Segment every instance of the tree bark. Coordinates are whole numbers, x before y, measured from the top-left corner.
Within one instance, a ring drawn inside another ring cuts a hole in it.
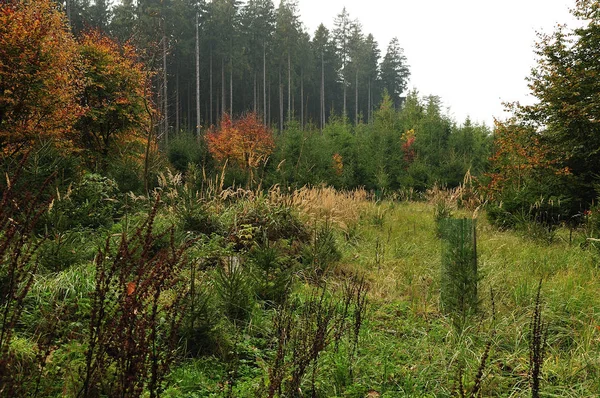
[[[264,108],[263,110],[264,114],[264,118],[263,122],[266,126],[268,123],[267,113],[267,109],[266,82],[266,42],[263,42],[263,104]]]
[[[179,81],[179,63],[177,67],[176,80],[176,105],[175,112],[176,110],[175,121],[175,133],[178,134],[180,130],[180,102]]]
[[[200,66],[199,33],[199,17],[197,12],[195,21],[196,25],[196,46],[195,50],[196,70],[196,135],[198,140],[200,137],[201,119],[201,115],[200,108],[201,110],[200,97]]]
[[[301,72],[301,80],[300,85],[301,83],[300,92],[301,113],[300,117],[301,121],[300,122],[300,126],[301,130],[303,130],[304,124],[304,70],[302,67]]]
[[[280,65],[279,72],[279,110],[280,116],[279,127],[280,133],[282,132],[283,128],[284,114],[283,105],[283,87],[282,78],[281,67]]]
[[[347,110],[347,90],[346,83],[345,70],[345,66],[343,70],[344,75],[343,80],[343,115],[344,123],[346,122]]]
[[[322,51],[321,54],[321,76],[320,99],[320,110],[321,120],[320,118],[321,126],[321,131],[322,133],[325,125],[325,93],[324,70],[324,55]]]
[[[213,59],[212,48],[210,52],[209,71],[209,89],[210,95],[209,114],[210,124],[213,125],[213,108],[214,104],[213,89]]]
[[[253,110],[254,114],[257,114],[257,76],[256,71],[254,71],[253,86]]]
[[[168,107],[168,96],[167,75],[168,77],[167,68],[167,45],[166,28],[164,25],[164,19],[163,21],[163,38],[162,42],[163,46],[163,91],[164,89],[163,98],[164,124],[164,137],[167,147],[169,143],[169,130]]]
[[[371,108],[372,110],[371,101],[372,101],[371,96],[371,81],[369,78],[368,85],[368,96],[367,107],[368,105],[367,112],[367,118],[369,125],[371,122]]]
[[[359,111],[358,100],[359,97],[358,92],[358,66],[355,73],[355,127],[358,123],[358,109]]]
[[[224,57],[222,57],[221,62],[222,60],[221,75],[221,86],[222,91],[221,104],[221,118],[226,111],[225,101],[226,103],[225,84],[225,74],[224,61]]]
[[[291,98],[291,56],[288,51],[288,114],[287,116],[288,124],[291,120],[291,115],[292,117],[291,110],[292,103]]]

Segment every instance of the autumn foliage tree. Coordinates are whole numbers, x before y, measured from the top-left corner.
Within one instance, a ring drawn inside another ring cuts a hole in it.
[[[272,132],[266,127],[263,124],[254,113],[249,113],[240,119],[236,120],[232,120],[228,114],[224,114],[219,127],[211,129],[206,136],[208,147],[211,154],[217,161],[232,163],[244,171],[249,173],[249,182],[253,183],[254,170],[267,160],[274,148],[274,142]]]
[[[533,127],[518,123],[514,118],[504,122],[496,120],[494,134],[494,154],[490,159],[493,170],[487,174],[489,181],[487,188],[488,193],[492,199],[502,195],[503,191],[510,189],[517,190],[525,189],[528,184],[540,184],[548,176],[558,176],[570,174],[568,167],[561,167],[561,159],[554,157],[550,147],[541,140],[541,136]]]
[[[493,222],[500,226],[509,227],[516,226],[519,222],[529,220],[552,226],[569,216],[571,201],[565,194],[565,185],[571,173],[568,167],[564,167],[564,159],[555,153],[535,127],[514,117],[504,122],[496,121],[494,133],[494,153],[490,159],[491,171],[485,174],[486,185],[481,187],[491,202],[488,208],[488,214]]]
[[[598,188],[600,169],[600,61],[600,0],[577,0],[572,13],[578,20],[578,27],[574,29],[559,24],[553,33],[541,35],[536,47],[538,61],[529,78],[529,88],[538,101],[532,105],[519,107],[514,114],[525,123],[534,126],[554,157],[560,160],[561,167],[568,167],[572,175],[566,188],[567,194],[573,198],[577,208],[589,206],[599,196]]]
[[[142,63],[138,61],[135,49],[127,44],[121,45],[96,30],[83,35],[79,49],[85,68],[85,86],[81,99],[85,111],[76,124],[76,141],[96,167],[103,167],[107,159],[112,155],[119,155],[135,153],[141,154],[144,134],[150,122],[149,118],[154,111],[151,106],[149,74],[145,71]]]
[[[0,148],[4,155],[12,155],[29,146],[35,141],[42,138],[52,138],[69,145],[67,134],[82,111],[78,97],[82,89],[82,65],[77,49],[77,45],[68,28],[64,14],[59,10],[56,2],[50,0],[18,1],[0,2]]]

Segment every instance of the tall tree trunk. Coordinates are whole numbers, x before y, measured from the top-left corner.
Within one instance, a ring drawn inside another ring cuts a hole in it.
[[[264,121],[263,121],[265,125],[268,125],[267,110],[267,100],[266,91],[267,87],[266,82],[266,42],[263,42],[263,91]]]
[[[222,57],[221,78],[221,86],[222,91],[221,102],[221,117],[225,112],[226,114],[226,108],[225,104],[226,100],[225,87],[225,74],[224,61],[224,57]]]
[[[358,66],[355,73],[355,127],[358,123],[358,109],[359,111],[358,100],[359,96],[358,95]]]
[[[324,128],[325,122],[325,91],[324,68],[324,55],[322,51],[321,56],[321,76],[320,99],[320,113],[321,117],[320,121],[321,127],[321,131],[322,133]]]
[[[176,107],[175,112],[176,110],[175,121],[175,132],[177,135],[180,131],[180,101],[179,80],[179,64],[178,62],[176,77]]]
[[[230,115],[234,116],[233,115],[233,58],[231,55],[230,60],[230,70],[229,91],[229,101],[230,101],[229,105],[229,109]]]
[[[343,83],[343,115],[344,123],[346,122],[347,110],[347,89],[346,84],[345,69],[344,67],[343,74],[344,72]]]
[[[69,27],[70,28],[72,29],[72,25],[71,6],[71,1],[73,0],[66,0],[66,13],[68,21]]]
[[[169,130],[168,107],[168,96],[167,75],[168,77],[167,68],[167,45],[166,28],[164,25],[164,19],[163,21],[163,36],[162,40],[163,48],[163,91],[164,89],[163,98],[164,124],[164,137],[167,147],[169,143]]]
[[[257,76],[256,71],[254,71],[253,86],[253,111],[256,116],[257,113]]]
[[[279,72],[279,107],[280,115],[279,126],[280,134],[283,130],[284,111],[283,108],[283,87],[282,78],[281,67],[280,65]]]
[[[301,119],[300,124],[301,130],[303,130],[304,124],[304,70],[302,67],[301,72],[301,82],[300,93],[301,113],[300,117]]]
[[[201,115],[200,92],[200,67],[199,32],[199,16],[196,12],[196,41],[195,45],[196,77],[196,135],[198,140],[200,137],[201,119]]]
[[[288,123],[291,121],[291,117],[292,115],[291,110],[292,102],[291,97],[292,99],[291,92],[291,56],[288,51],[288,113],[287,117]]]
[[[368,123],[370,124],[371,122],[371,100],[372,102],[371,95],[371,81],[369,77],[368,85],[368,89],[367,114]]]
[[[211,127],[214,123],[213,122],[213,108],[214,104],[213,89],[213,60],[212,47],[210,51],[209,72],[209,85],[210,97],[209,112],[209,116]]]
[[[187,102],[186,111],[186,121],[185,126],[187,131],[192,131],[191,122],[191,105],[192,99],[191,90],[187,89],[187,99],[186,104]]]

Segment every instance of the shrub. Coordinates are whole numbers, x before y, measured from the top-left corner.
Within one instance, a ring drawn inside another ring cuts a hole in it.
[[[176,338],[185,309],[182,305],[185,292],[179,284],[178,276],[183,262],[184,254],[191,242],[176,247],[173,228],[168,232],[170,245],[166,247],[157,247],[153,244],[161,236],[154,233],[154,222],[158,207],[158,199],[146,220],[133,234],[123,233],[116,253],[112,254],[110,237],[96,257],[96,282],[91,304],[83,380],[79,395],[88,396],[106,395],[139,397],[145,388],[151,397],[156,397],[160,392],[163,378],[167,373],[174,358]]]
[[[254,305],[254,289],[253,282],[248,271],[243,263],[243,259],[239,256],[233,255],[225,258],[222,265],[217,268],[214,281],[215,287],[219,300],[219,304],[224,315],[230,320],[235,323],[244,323],[250,319]]]
[[[475,221],[466,219],[445,219],[440,223],[441,235],[443,240],[442,253],[442,263],[440,300],[443,310],[452,316],[454,323],[460,330],[465,326],[467,318],[476,312],[478,307],[478,285],[479,279],[478,275],[477,254]]]
[[[50,210],[41,221],[41,227],[58,232],[64,232],[70,229],[79,228],[91,228],[110,227],[119,214],[120,202],[115,198],[118,194],[117,184],[112,180],[97,174],[86,174],[73,188],[55,199],[51,206]]]
[[[167,152],[168,159],[171,165],[179,172],[185,172],[187,169],[189,164],[206,165],[208,158],[208,150],[205,139],[198,140],[192,133],[180,133],[170,140]]]
[[[292,207],[281,203],[273,203],[262,197],[259,197],[247,200],[241,200],[231,207],[223,217],[227,226],[229,236],[239,247],[253,245],[253,239],[246,239],[246,244],[240,241],[240,230],[252,231],[253,236],[259,241],[262,239],[271,241],[286,240],[298,240],[302,242],[307,240],[309,235],[304,225],[298,218],[294,212]]]
[[[85,260],[93,260],[95,247],[86,236],[90,234],[74,231],[68,231],[64,233],[58,232],[48,239],[41,245],[39,253],[37,257],[40,264],[43,268],[49,271],[56,272],[66,269]]]
[[[311,242],[302,248],[302,263],[309,267],[309,273],[318,278],[318,279],[325,275],[331,265],[341,259],[341,254],[338,248],[334,233],[333,228],[330,222],[326,222],[315,228]]]
[[[281,241],[273,245],[267,241],[262,244],[256,246],[249,252],[249,260],[252,267],[252,273],[256,281],[256,295],[260,299],[277,304],[282,304],[286,299],[290,291],[295,269],[296,262],[284,252],[290,249],[285,242]]]

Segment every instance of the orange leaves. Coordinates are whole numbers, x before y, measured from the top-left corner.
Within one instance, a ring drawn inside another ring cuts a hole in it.
[[[413,145],[415,141],[415,133],[414,129],[410,129],[403,134],[401,138],[402,144],[402,149],[404,156],[404,160],[407,165],[409,165],[413,162],[416,155]]]
[[[82,111],[77,98],[82,89],[82,66],[77,53],[77,46],[66,25],[63,14],[57,9],[55,3],[49,0],[1,3],[0,8],[0,147],[4,153],[13,153],[35,140],[43,137],[57,138],[65,142],[64,132],[69,130]]]
[[[212,129],[207,133],[206,138],[209,150],[213,157],[220,161],[228,160],[244,170],[257,168],[261,162],[265,162],[274,149],[274,141],[271,131],[266,127],[262,123],[254,113],[250,113],[238,120],[232,121],[228,114],[223,115],[220,126]]]
[[[341,176],[343,172],[344,165],[342,156],[338,153],[335,153],[332,158],[333,158],[333,163],[334,171],[337,176]]]
[[[506,122],[495,121],[495,152],[490,159],[494,172],[486,175],[491,179],[486,191],[491,197],[507,188],[512,187],[519,189],[525,181],[535,179],[538,172],[549,172],[556,175],[566,175],[570,173],[569,168],[561,168],[557,166],[561,159],[553,158],[549,147],[541,142],[539,134],[531,127],[517,123],[513,119]]]
[[[80,53],[85,65],[85,89],[83,93],[83,100],[87,105],[86,113],[77,121],[75,138],[79,146],[86,150],[89,156],[93,158],[101,157],[103,162],[110,153],[136,151],[132,147],[138,146],[141,150],[141,138],[149,123],[150,116],[148,109],[152,112],[149,84],[149,75],[145,72],[144,67],[137,59],[134,49],[128,45],[121,45],[96,30],[82,35],[80,46]],[[120,151],[113,151],[118,144]]]

